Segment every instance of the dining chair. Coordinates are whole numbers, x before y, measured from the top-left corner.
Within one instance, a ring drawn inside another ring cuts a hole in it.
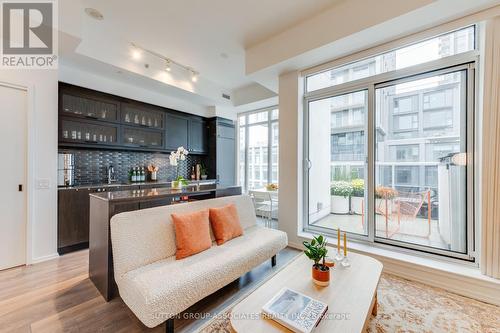
[[[273,213],[278,211],[278,203],[272,199],[271,194],[266,192],[260,191],[249,191],[249,195],[250,195],[253,201],[256,215],[260,216],[265,218],[265,227],[272,227],[272,219]]]

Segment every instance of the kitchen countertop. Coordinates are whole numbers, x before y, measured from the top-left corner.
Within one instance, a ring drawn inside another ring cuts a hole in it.
[[[221,191],[233,188],[239,188],[239,186],[224,186],[212,184],[205,185],[190,185],[186,186],[181,189],[163,188],[150,188],[138,190],[129,190],[110,192],[91,193],[89,196],[111,202],[117,202],[138,201],[173,197],[186,196],[197,194],[201,194]]]
[[[80,189],[103,188],[123,187],[130,186],[150,186],[159,185],[163,186],[171,184],[172,181],[160,180],[158,181],[134,182],[126,182],[122,183],[118,182],[110,184],[106,183],[100,183],[79,185],[69,186],[62,186],[58,187],[58,190],[69,190]],[[213,184],[217,181],[214,179],[205,179],[207,180],[188,181],[189,184]]]

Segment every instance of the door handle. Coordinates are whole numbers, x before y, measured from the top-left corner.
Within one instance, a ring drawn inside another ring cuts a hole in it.
[[[20,184],[18,186],[18,191],[21,192],[23,191],[23,186],[24,185]]]

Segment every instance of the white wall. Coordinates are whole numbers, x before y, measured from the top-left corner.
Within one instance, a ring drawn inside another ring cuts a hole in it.
[[[57,115],[58,97],[57,70],[0,70],[0,81],[25,87],[28,89],[28,95],[30,99],[28,103],[28,164],[28,183],[26,187],[28,192],[28,204],[29,210],[28,215],[27,262],[37,262],[57,256],[57,139],[58,119]],[[50,185],[48,189],[37,189],[36,184],[40,179],[49,180]],[[9,126],[8,121],[4,121],[3,126]],[[16,161],[4,161],[4,163],[16,163]],[[0,100],[0,105],[4,106]]]
[[[299,245],[299,240],[297,233],[298,229],[302,224],[302,176],[301,172],[302,156],[302,102],[303,80],[301,80],[298,72],[290,72],[279,76],[279,126],[280,130],[279,141],[279,183],[280,185],[279,196],[280,207],[279,212],[279,229],[287,233],[290,245]]]

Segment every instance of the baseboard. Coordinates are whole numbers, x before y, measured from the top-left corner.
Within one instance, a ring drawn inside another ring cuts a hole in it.
[[[493,279],[480,274],[477,269],[475,274],[461,274],[435,268],[435,267],[426,266],[420,263],[414,263],[379,255],[364,251],[355,251],[355,252],[373,257],[381,262],[384,266],[383,271],[406,279],[416,281],[434,287],[441,288],[454,293],[488,303],[500,306],[500,280]],[[298,249],[303,250],[303,244],[289,243],[289,246]]]
[[[31,264],[35,264],[50,260],[55,259],[59,257],[59,255],[56,251],[56,253],[45,256],[40,257],[32,259]]]

